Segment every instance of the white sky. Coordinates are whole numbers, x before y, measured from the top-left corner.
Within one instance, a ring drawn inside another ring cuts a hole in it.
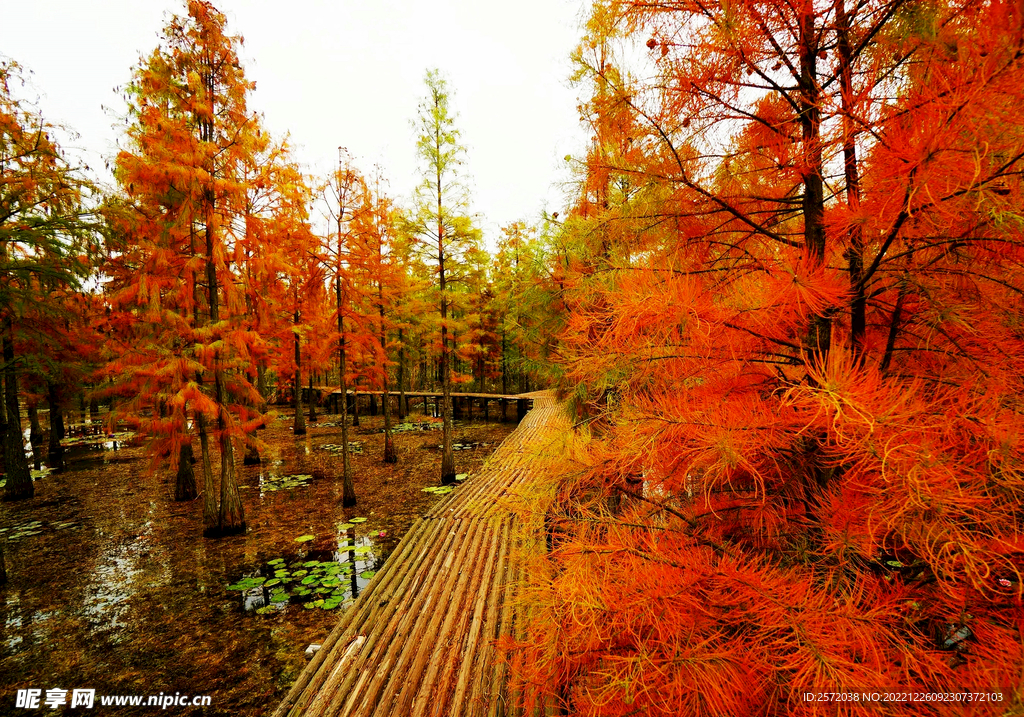
[[[520,218],[533,222],[543,208],[559,212],[565,205],[563,183],[570,178],[564,155],[581,153],[587,136],[579,123],[577,91],[567,83],[571,69],[568,56],[578,40],[586,0],[215,0],[214,4],[228,16],[230,32],[244,36],[243,55],[247,77],[257,83],[249,108],[264,114],[266,127],[277,137],[289,131],[299,159],[314,171],[325,172],[337,163],[337,147],[345,145],[364,174],[380,163],[393,195],[404,201],[417,183],[414,133],[410,123],[423,92],[426,69],[437,66],[447,75],[468,155],[473,210],[483,215],[488,242],[492,247],[499,226]],[[115,116],[101,106],[123,115],[123,103],[114,88],[128,82],[133,65],[155,48],[169,12],[184,14],[184,0],[4,0],[0,5],[0,52],[32,72],[30,90],[14,89],[18,96],[37,99],[48,121],[67,125],[81,136],[76,142],[95,171],[116,152]]]

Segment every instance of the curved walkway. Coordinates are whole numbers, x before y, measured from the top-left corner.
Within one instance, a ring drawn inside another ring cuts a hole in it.
[[[493,644],[498,635],[519,635],[524,609],[515,599],[515,591],[524,574],[527,554],[544,549],[543,521],[540,517],[526,525],[512,515],[511,500],[569,469],[567,445],[571,431],[570,422],[550,391],[522,395],[534,399],[534,407],[488,460],[483,469],[434,506],[412,526],[368,588],[348,610],[274,713],[274,717],[321,716],[370,717],[497,716],[521,714],[512,708],[517,696]],[[552,713],[550,704],[539,713]]]

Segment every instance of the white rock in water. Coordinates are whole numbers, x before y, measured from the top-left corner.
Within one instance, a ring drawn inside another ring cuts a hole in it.
[[[319,644],[310,644],[306,649],[304,654],[307,659],[311,659],[317,651],[321,649],[322,646]]]

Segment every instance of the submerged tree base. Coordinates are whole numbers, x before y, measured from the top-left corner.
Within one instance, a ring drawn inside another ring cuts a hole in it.
[[[216,528],[209,528],[203,531],[203,536],[207,538],[218,538],[232,536],[246,533],[247,526],[244,522],[237,526],[219,526]]]
[[[3,495],[0,499],[4,502],[10,502],[24,500],[34,497],[35,493],[33,483],[30,478],[28,483],[9,484],[5,487]]]
[[[180,502],[194,500],[198,495],[198,491],[193,467],[195,462],[193,450],[190,444],[181,445],[179,453],[179,463],[176,478],[175,500]]]

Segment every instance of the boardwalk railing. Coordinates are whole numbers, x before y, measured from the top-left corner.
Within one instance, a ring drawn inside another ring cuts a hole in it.
[[[550,393],[530,393],[535,407],[490,458],[484,468],[417,520],[355,605],[350,607],[274,713],[275,717],[324,715],[353,717],[517,715],[507,669],[493,643],[501,634],[521,635],[524,608],[514,597],[523,580],[527,553],[544,549],[543,519],[521,522],[510,510],[511,499],[567,469],[566,449],[570,434],[570,422]],[[551,713],[550,704],[541,713]]]
[[[451,396],[455,419],[461,419],[465,413],[467,418],[472,418],[474,403],[478,408],[478,413],[483,415],[486,421],[489,417],[489,410],[492,403],[496,403],[500,406],[501,421],[508,420],[508,405],[514,404],[517,412],[516,419],[520,420],[526,415],[531,397],[545,392],[511,395],[480,393],[452,392]],[[404,396],[407,406],[411,412],[414,403],[418,402],[422,411],[426,416],[433,400],[433,415],[440,415],[442,393],[437,391],[395,391],[385,392],[378,390],[356,390],[349,389],[347,393],[350,413],[355,411],[355,403],[364,397],[369,399],[369,415],[377,415],[377,400],[387,396],[390,401]],[[340,413],[341,390],[329,390],[317,387],[313,389],[317,401],[324,401],[332,413]],[[310,389],[303,388],[303,400],[307,403],[310,399]]]

